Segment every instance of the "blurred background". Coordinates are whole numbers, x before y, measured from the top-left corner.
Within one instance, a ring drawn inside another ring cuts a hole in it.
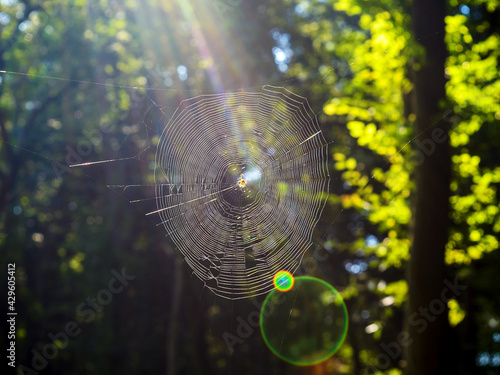
[[[16,373],[6,362],[1,364],[16,374],[465,374],[496,374],[500,372],[500,261],[499,245],[500,121],[499,40],[500,14],[498,0],[379,0],[54,0],[36,1],[0,0],[0,245],[2,300],[8,302],[8,263],[15,263]],[[157,130],[150,110],[171,116],[181,101],[197,95],[239,91],[259,91],[264,84],[284,87],[308,99],[329,142],[330,191],[324,213],[315,230],[313,244],[296,274],[319,277],[335,287],[344,298],[350,318],[346,342],[334,356],[318,365],[299,367],[280,360],[266,347],[254,318],[266,296],[235,301],[218,298],[197,279],[163,231],[131,204],[123,189],[107,185],[151,184]],[[0,342],[10,347],[9,324],[4,314]],[[69,164],[124,159],[75,169]]]

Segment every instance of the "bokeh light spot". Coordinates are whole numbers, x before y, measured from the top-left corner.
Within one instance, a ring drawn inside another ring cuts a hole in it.
[[[266,344],[275,355],[287,362],[297,365],[304,366],[316,364],[329,358],[338,350],[344,341],[347,333],[348,321],[347,309],[341,296],[331,285],[317,278],[306,276],[299,276],[294,279],[294,284],[291,290],[285,293],[277,289],[270,292],[261,308],[260,319],[261,333]]]

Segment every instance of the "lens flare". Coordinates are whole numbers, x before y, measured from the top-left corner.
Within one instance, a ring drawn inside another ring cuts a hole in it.
[[[282,292],[286,292],[292,289],[295,283],[293,275],[290,272],[282,270],[282,271],[277,272],[275,276],[274,277],[273,282],[276,289]]]
[[[272,290],[266,298],[260,312],[260,325],[263,338],[266,344],[274,354],[283,360],[292,364],[302,366],[317,364],[331,357],[340,347],[344,341],[347,333],[348,321],[347,309],[341,296],[331,285],[317,278],[306,276],[295,277],[295,284],[291,290],[285,293],[277,289]]]

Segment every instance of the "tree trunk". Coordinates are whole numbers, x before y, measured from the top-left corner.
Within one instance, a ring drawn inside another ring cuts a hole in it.
[[[413,31],[416,41],[423,47],[424,53],[421,66],[414,74],[414,111],[416,115],[414,148],[417,154],[416,161],[416,199],[414,203],[411,258],[409,266],[409,295],[408,326],[410,337],[406,355],[408,375],[428,375],[450,373],[450,362],[447,357],[448,311],[446,301],[442,300],[441,292],[447,286],[443,283],[445,279],[444,253],[447,240],[450,172],[449,129],[439,105],[445,98],[445,86],[444,67],[446,55],[444,40],[445,1],[441,0],[414,0],[412,10]]]
[[[167,362],[166,375],[176,375],[176,360],[178,355],[178,351],[176,347],[178,342],[177,339],[177,326],[179,318],[179,311],[181,302],[183,283],[182,285],[183,274],[182,270],[183,264],[183,259],[180,254],[174,253],[176,254],[171,255],[174,259],[174,269],[173,267],[174,277],[172,301],[169,317],[169,326],[167,332],[167,346],[166,344],[167,352]]]

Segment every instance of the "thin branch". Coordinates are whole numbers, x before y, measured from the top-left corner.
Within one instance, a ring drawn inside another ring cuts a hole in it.
[[[0,212],[2,212],[6,205],[9,193],[12,189],[21,164],[19,154],[12,151],[10,144],[5,143],[7,149],[9,149],[8,153],[10,153],[9,159],[6,163],[11,167],[8,173],[2,180],[2,185],[0,189]],[[50,104],[60,99],[62,96],[74,83],[70,82],[63,87],[59,92],[54,95],[46,97],[46,98],[39,107],[32,112],[22,131],[19,141],[17,145],[21,150],[24,146],[25,135],[34,127],[36,120]],[[5,128],[3,119],[0,121],[2,136],[5,142],[8,142],[8,134]]]

